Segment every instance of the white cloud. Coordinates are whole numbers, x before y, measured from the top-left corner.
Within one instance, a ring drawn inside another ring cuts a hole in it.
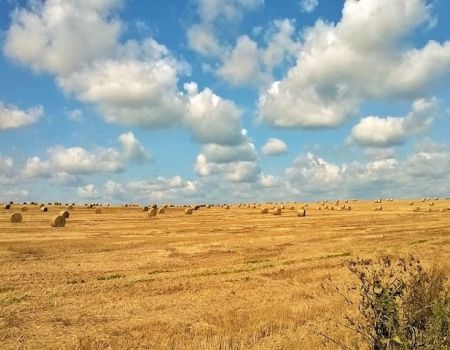
[[[222,145],[227,145],[238,144],[242,142],[243,138],[240,125],[242,112],[232,101],[223,99],[213,93],[210,89],[206,88],[202,92],[198,93],[196,83],[185,84],[185,88],[188,92],[184,122],[187,127],[191,132],[194,138],[203,144],[210,143],[214,143]]]
[[[301,8],[302,12],[306,12],[309,13],[315,10],[316,8],[319,4],[319,0],[301,0],[300,3]]]
[[[128,125],[138,125],[144,127],[160,127],[172,125],[180,120],[183,114],[183,102],[176,88],[177,80],[177,73],[183,71],[185,66],[171,57],[166,48],[152,39],[147,39],[141,44],[131,41],[119,50],[119,56],[115,58],[100,60],[69,75],[58,78],[58,83],[65,92],[75,96],[81,101],[96,105],[105,121]]]
[[[219,43],[213,32],[213,28],[209,25],[205,24],[195,24],[188,28],[187,33],[187,38],[189,47],[193,50],[202,54],[206,56],[213,56],[218,57],[223,54],[224,50]]]
[[[119,136],[119,141],[122,145],[123,149],[123,155],[125,159],[137,162],[147,162],[151,158],[149,153],[145,151],[145,150],[138,140],[131,131]]]
[[[12,175],[14,163],[12,158],[7,156],[1,155],[0,153],[0,176],[8,176]]]
[[[283,183],[283,179],[280,177],[272,175],[269,175],[261,174],[259,178],[259,183],[262,187],[269,188],[280,187],[282,184]]]
[[[292,165],[286,171],[286,178],[292,187],[298,189],[303,193],[311,195],[312,194],[320,194],[337,191],[339,190],[344,179],[344,175],[346,166],[341,167],[327,161],[311,153],[302,154],[296,158]]]
[[[78,196],[83,199],[96,199],[100,197],[99,193],[96,188],[94,184],[87,184],[89,185],[78,187],[77,190]]]
[[[279,155],[287,153],[288,148],[285,142],[279,139],[273,138],[269,138],[266,143],[262,148],[261,150],[262,154],[268,156],[272,156]]]
[[[450,148],[446,145],[441,145],[428,141],[419,144],[413,152],[402,159],[397,159],[388,155],[367,161],[353,162],[349,164],[335,164],[310,153],[300,155],[286,171],[285,175],[290,191],[294,191],[300,195],[310,199],[362,197],[421,197],[425,195],[448,195],[448,181],[450,181]]]
[[[19,128],[33,124],[37,122],[42,116],[44,111],[42,106],[34,107],[26,110],[22,110],[12,105],[7,105],[0,101],[0,130],[13,129]]]
[[[190,198],[197,195],[198,187],[197,182],[182,179],[179,175],[172,178],[167,178],[159,177],[153,180],[129,182],[124,187],[126,191],[141,201],[166,201]]]
[[[107,198],[119,200],[122,199],[126,199],[126,192],[123,187],[123,186],[116,182],[112,180],[108,180],[104,185],[105,191],[105,195]]]
[[[335,25],[318,20],[314,26],[304,32],[304,41],[297,57],[297,64],[291,68],[282,80],[274,82],[271,87],[261,94],[259,101],[259,118],[269,123],[283,127],[334,127],[356,114],[362,102],[366,100],[412,98],[422,97],[438,79],[450,71],[450,41],[442,44],[431,41],[424,48],[411,49],[406,38],[419,26],[431,21],[430,9],[425,0],[381,0],[379,1],[345,1],[341,20]],[[368,22],[378,24],[375,26],[367,26]]]
[[[252,40],[246,35],[240,36],[237,40],[235,47],[221,56],[222,66],[217,70],[217,74],[230,84],[240,86],[247,85],[259,87],[265,87],[272,81],[272,72],[274,68],[294,57],[299,49],[299,43],[294,39],[295,31],[295,24],[293,20],[283,19],[285,20],[276,20],[271,23],[265,37],[265,46],[259,48],[256,41]]]
[[[404,117],[399,118],[392,117],[382,118],[374,116],[365,117],[354,127],[353,127],[349,141],[360,145],[374,147],[389,147],[404,143],[407,137],[424,131],[432,122],[437,112],[438,107],[438,103],[436,99],[427,100],[420,99],[413,102],[411,111]]]
[[[38,71],[45,71],[56,74],[66,74],[100,57],[105,57],[113,51],[121,31],[122,24],[112,15],[112,11],[120,5],[121,0],[96,0],[92,1],[84,0],[80,1],[74,0],[53,0],[51,1],[31,1],[29,7],[18,9],[13,13],[11,25],[6,34],[4,51],[7,56]]]
[[[42,160],[38,157],[32,157],[28,159],[22,171],[23,176],[29,178],[46,176],[57,173],[65,173],[73,175],[91,174],[98,172],[120,172],[124,167],[120,153],[112,148],[97,148],[93,151],[89,151],[81,147],[77,147],[65,148],[60,146],[56,146],[47,150],[48,160]]]

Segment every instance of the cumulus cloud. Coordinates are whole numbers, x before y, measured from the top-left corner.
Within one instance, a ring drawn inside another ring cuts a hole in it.
[[[5,54],[12,59],[31,67],[37,71],[45,71],[55,74],[66,74],[100,57],[108,56],[114,49],[123,25],[112,15],[112,11],[121,4],[122,0],[97,0],[93,1],[85,0],[80,1],[74,0],[55,0],[53,1],[32,1],[27,8],[19,8],[13,13],[11,25],[6,34],[4,49]]]
[[[218,24],[236,23],[240,21],[244,12],[256,9],[264,4],[264,0],[198,0],[197,5],[197,11],[199,18],[199,22],[190,26],[187,31],[187,36],[188,46],[193,50],[204,55],[218,57],[224,54],[225,49],[224,44],[219,41],[216,35],[218,31]]]
[[[33,157],[28,159],[22,172],[24,176],[29,178],[49,175],[53,173],[63,172],[69,174],[81,175],[82,174],[90,174],[98,172],[118,172],[124,169],[120,153],[116,150],[112,148],[98,148],[92,151],[89,151],[81,147],[75,147],[65,148],[60,146],[56,146],[47,150],[48,160],[42,160],[38,157]]]
[[[182,200],[197,195],[198,185],[196,181],[185,180],[179,176],[175,176],[172,178],[157,177],[155,180],[137,181],[127,183],[124,187],[126,191],[141,201],[161,201]]]
[[[129,42],[120,50],[117,57],[97,61],[92,64],[63,77],[59,77],[58,83],[63,90],[81,101],[94,104],[106,121],[128,125],[138,125],[144,127],[160,127],[172,125],[180,120],[183,114],[183,102],[176,88],[177,74],[186,67],[170,56],[165,46],[159,44],[152,39],[148,39],[141,43]]]
[[[327,23],[319,19],[314,26],[304,31],[303,42],[298,54],[296,65],[290,69],[284,78],[275,82],[260,96],[258,106],[260,120],[282,127],[335,127],[357,113],[362,102],[366,100],[412,98],[418,98],[429,92],[431,84],[450,71],[450,42],[439,43],[431,41],[421,48],[410,48],[407,38],[416,28],[432,21],[431,8],[425,0],[390,0],[372,1],[345,1],[341,19],[337,24]],[[367,26],[368,22],[378,24],[375,26]]]
[[[413,103],[411,111],[404,117],[399,118],[393,117],[382,118],[375,116],[369,116],[362,119],[352,130],[349,141],[363,146],[378,147],[389,147],[404,143],[407,137],[424,131],[432,122],[438,110],[438,103],[436,99],[427,100],[423,99],[419,99]]]
[[[300,3],[301,8],[302,12],[310,13],[310,12],[314,11],[319,4],[319,0],[301,0]]]
[[[87,184],[89,185],[77,187],[77,191],[78,195],[81,199],[95,199],[99,198],[99,193],[94,184]]]
[[[123,149],[123,155],[125,159],[130,160],[136,162],[147,162],[151,158],[149,153],[145,151],[144,147],[140,144],[139,140],[133,135],[132,131],[119,135],[119,141],[122,145]]]
[[[266,156],[272,156],[279,155],[287,153],[288,148],[285,142],[279,139],[275,138],[269,138],[261,150],[262,154]]]
[[[188,93],[186,107],[186,114],[184,119],[184,123],[191,132],[193,137],[202,144],[210,143],[214,143],[222,145],[229,145],[241,143],[243,139],[241,131],[241,119],[242,111],[231,101],[223,99],[215,94],[208,88],[199,93],[196,83],[185,84],[185,88]]]
[[[296,55],[299,48],[299,44],[294,37],[295,31],[295,24],[293,20],[283,19],[285,20],[276,20],[271,23],[267,32],[264,42],[265,46],[259,47],[257,43],[246,35],[240,36],[237,40],[236,44],[232,49],[225,52],[221,57],[222,64],[216,73],[229,83],[233,85],[241,86],[246,85],[261,87],[266,86],[271,82],[273,69]]]
[[[305,198],[313,199],[326,198],[398,196],[420,197],[428,194],[439,195],[447,195],[448,189],[447,185],[450,178],[450,150],[448,146],[436,144],[430,141],[426,141],[417,145],[415,151],[401,159],[395,158],[387,154],[383,157],[350,163],[336,164],[311,153],[301,154],[285,172],[286,181],[290,190]],[[429,183],[433,183],[432,189]]]
[[[0,130],[13,129],[19,128],[30,125],[35,123],[43,116],[44,110],[42,106],[34,107],[26,110],[22,110],[15,106],[11,105],[7,105],[0,101]]]

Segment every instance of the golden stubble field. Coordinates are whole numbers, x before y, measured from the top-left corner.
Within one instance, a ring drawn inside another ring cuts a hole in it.
[[[352,211],[316,210],[317,204],[309,203],[306,217],[297,217],[295,210],[284,210],[281,216],[261,215],[258,208],[202,208],[187,216],[182,208],[169,208],[165,214],[150,219],[140,208],[104,207],[102,214],[96,214],[94,209],[76,206],[64,228],[51,228],[48,220],[63,207],[49,206],[49,213],[41,213],[37,206],[30,206],[21,224],[9,223],[10,210],[0,210],[0,349],[291,349],[336,349],[336,345],[327,342],[315,333],[320,331],[343,340],[344,344],[351,345],[357,337],[342,327],[335,327],[331,319],[340,319],[348,310],[341,297],[331,292],[333,285],[345,286],[354,283],[345,263],[355,257],[372,257],[389,254],[394,256],[416,254],[426,265],[441,262],[450,273],[450,211],[439,211],[450,206],[450,200],[440,199],[432,207],[416,199],[414,207],[406,201],[375,203],[367,201],[351,202]],[[379,205],[383,206],[383,211],[373,211]],[[412,212],[417,205],[422,211]]]

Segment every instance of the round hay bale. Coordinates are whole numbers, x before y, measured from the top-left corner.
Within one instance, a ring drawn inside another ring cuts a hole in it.
[[[414,205],[414,202],[410,201],[412,202],[409,202],[409,204],[410,206]]]
[[[165,208],[163,207],[158,210],[158,214],[164,214],[165,212]]]
[[[282,211],[282,209],[280,208],[276,208],[272,214],[275,215],[281,215]]]
[[[54,227],[64,227],[66,223],[66,219],[63,216],[59,215],[54,217],[53,217],[51,221],[51,226]]]
[[[22,207],[21,208],[22,213],[23,212],[27,212],[28,210],[28,208],[24,206]]]
[[[226,204],[225,209],[230,209],[230,207],[231,206],[227,205]]]
[[[433,202],[432,202],[428,205],[433,206],[436,204]]]
[[[65,210],[62,211],[61,212],[60,210],[59,215],[65,217],[63,218],[67,219],[71,216],[70,215],[69,211]]]
[[[377,211],[382,211],[382,206],[378,206],[377,208],[376,206],[374,210]]]
[[[74,208],[74,206],[73,205],[69,205],[67,209],[69,210],[73,210]]]
[[[347,209],[349,211],[353,210],[352,209],[351,206],[348,206]]]
[[[200,205],[195,205],[194,208],[195,211],[199,209],[200,209]]]
[[[43,205],[40,209],[41,212],[48,212],[48,207],[44,206]]]
[[[268,214],[269,213],[269,209],[267,208],[263,208],[260,210],[261,214]]]
[[[297,212],[297,216],[300,217],[305,217],[306,215],[306,210],[304,209],[299,209]]]
[[[149,207],[147,206],[146,205],[143,209],[143,212],[145,212],[149,211]]]
[[[101,214],[102,213],[102,209],[98,207],[95,209],[95,214]]]
[[[321,207],[319,206],[315,209],[320,210],[321,210]]]
[[[148,211],[148,216],[151,217],[155,217],[157,214],[158,210],[155,208],[153,208]]]
[[[191,208],[186,208],[185,210],[185,214],[190,215],[193,213],[193,209]]]
[[[12,213],[10,217],[10,222],[13,223],[18,223],[22,222],[22,218],[23,219],[21,214],[17,212],[16,213]]]
[[[417,207],[412,210],[415,212],[420,212],[420,207]]]
[[[330,207],[330,210],[334,211],[334,207]]]
[[[5,204],[4,207],[5,210],[7,210],[11,209],[11,204]]]

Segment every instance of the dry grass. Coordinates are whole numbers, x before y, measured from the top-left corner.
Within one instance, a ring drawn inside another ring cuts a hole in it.
[[[313,204],[306,208],[306,217],[298,218],[296,211],[284,210],[281,216],[261,215],[259,207],[201,208],[190,215],[184,215],[184,208],[167,208],[164,215],[151,218],[140,208],[104,207],[101,215],[96,215],[93,209],[75,206],[65,227],[57,230],[49,226],[48,215],[41,213],[37,206],[31,206],[20,224],[9,223],[9,210],[0,210],[0,349],[305,349],[336,349],[336,345],[326,342],[315,333],[325,329],[333,336],[344,340],[349,347],[358,340],[350,331],[331,326],[327,318],[336,318],[347,310],[339,297],[320,287],[331,276],[335,284],[346,285],[351,277],[345,266],[347,260],[354,256],[369,257],[386,254],[401,255],[415,253],[428,265],[436,260],[448,261],[450,256],[450,211],[439,211],[449,206],[449,201],[438,200],[430,213],[428,203],[421,203],[423,210],[414,213],[408,201],[383,202],[383,210],[375,212],[373,202],[353,202],[351,211],[317,210]],[[58,213],[63,207],[49,206],[49,214]]]

